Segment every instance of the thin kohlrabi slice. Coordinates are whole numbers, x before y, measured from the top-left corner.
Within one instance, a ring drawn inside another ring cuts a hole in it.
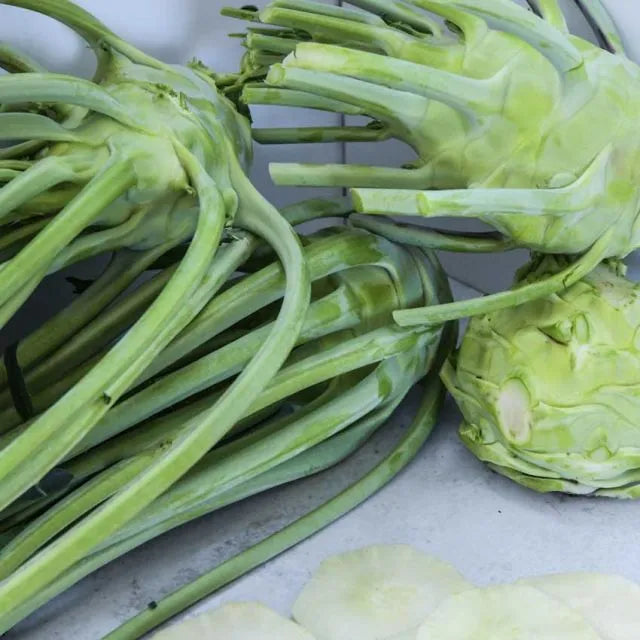
[[[577,573],[550,575],[535,577],[523,580],[518,583],[533,587],[562,602],[577,612],[599,633],[603,640],[637,640],[639,636],[640,620],[640,586],[622,576],[579,572]]]
[[[299,596],[293,607],[293,618],[311,631],[318,640],[383,640],[414,629],[444,600],[471,587],[454,568],[409,546],[403,545],[377,545],[336,555],[325,560]]]
[[[481,639],[502,640],[603,640],[581,615],[556,599],[546,595],[540,590],[520,584],[469,590],[451,597],[427,618],[418,631],[417,640],[477,640]]]
[[[283,617],[261,604],[252,602],[238,602],[225,605],[215,611],[188,619],[181,623],[173,625],[159,632],[153,636],[153,640],[223,640],[314,640],[313,636],[302,627],[294,622]]]

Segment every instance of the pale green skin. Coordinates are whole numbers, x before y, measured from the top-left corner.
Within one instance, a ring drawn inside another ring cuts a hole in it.
[[[640,288],[617,273],[613,267],[603,264],[585,278],[562,293],[509,309],[473,318],[462,343],[454,365],[447,366],[442,376],[463,413],[464,421],[460,431],[463,442],[480,458],[496,470],[536,490],[637,497],[640,478],[640,435],[637,428],[640,411]],[[546,271],[560,268],[554,258],[547,257],[527,278],[540,278]]]
[[[258,15],[261,22],[308,31],[317,42],[302,43],[267,75],[267,83],[282,93],[246,89],[247,100],[294,103],[292,89],[324,101],[327,109],[370,116],[383,125],[377,130],[349,127],[342,132],[354,139],[394,137],[407,142],[417,153],[416,165],[410,170],[357,166],[273,165],[272,174],[277,183],[352,187],[356,209],[363,213],[480,218],[503,233],[517,245],[551,253],[582,253],[608,230],[614,228],[606,256],[623,256],[639,245],[640,129],[636,120],[640,107],[640,68],[621,55],[614,55],[563,31],[562,13],[553,2],[543,2],[547,23],[508,0],[412,0],[413,12],[426,18],[436,15],[452,21],[465,35],[422,31],[386,24],[371,8],[371,0],[356,0],[352,3],[373,11],[359,21],[346,10],[323,10],[314,4],[276,0]],[[589,3],[597,21],[605,14],[598,3]],[[269,44],[250,37],[249,46],[269,48]],[[259,135],[273,143],[281,132]],[[400,11],[398,3],[389,2],[388,11]],[[602,28],[614,40],[609,24]],[[370,51],[358,49],[362,42]]]

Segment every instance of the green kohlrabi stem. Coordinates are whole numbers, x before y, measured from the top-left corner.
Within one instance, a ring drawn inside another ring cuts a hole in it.
[[[428,182],[430,169],[426,167],[415,169],[410,169],[379,167],[374,167],[367,165],[350,165],[328,164],[324,165],[299,163],[272,163],[269,167],[270,176],[277,185],[284,186],[347,187],[357,185],[363,188],[384,189],[388,187],[396,189],[416,189]],[[391,211],[387,213],[402,213]]]
[[[347,103],[304,92],[287,89],[281,89],[264,85],[252,85],[248,84],[244,86],[241,98],[244,103],[252,105],[273,105],[297,107],[341,113],[348,115],[362,115],[366,112],[361,108]]]
[[[106,471],[83,485],[33,521],[7,545],[0,551],[0,580],[7,577],[52,538],[72,524],[82,516],[103,502],[148,467],[153,458],[161,454],[164,448],[160,447],[116,464]]]
[[[478,253],[507,251],[514,248],[514,242],[496,232],[458,232],[441,230],[412,225],[407,225],[363,215],[354,215],[349,218],[350,224],[358,228],[362,228],[397,242],[426,249],[460,252]]]
[[[19,73],[36,72],[40,73],[48,71],[42,65],[23,52],[5,42],[0,45],[0,67],[11,73]]]
[[[3,262],[17,254],[34,236],[50,222],[50,218],[42,217],[44,218],[15,227],[11,226],[7,226],[0,240],[0,262]]]
[[[41,269],[35,271],[30,279],[23,283],[22,287],[10,297],[6,300],[4,304],[0,306],[0,329],[2,329],[29,297],[36,288],[45,274],[45,270]]]
[[[225,562],[157,603],[154,608],[145,610],[107,636],[105,640],[133,640],[207,596],[321,530],[363,502],[385,485],[411,462],[431,433],[444,396],[441,384],[433,375],[428,384],[423,404],[408,431],[400,443],[382,462],[355,484],[321,506],[270,537]]]
[[[9,217],[15,210],[35,197],[45,192],[52,187],[64,182],[75,182],[80,180],[84,177],[78,166],[68,160],[55,157],[46,158],[27,169],[0,189],[0,222],[7,222],[12,221]]]
[[[557,0],[531,0],[527,2],[535,12],[557,29],[565,33],[569,33],[568,28],[564,14]]]
[[[218,494],[216,492],[201,504],[189,511],[182,511],[178,514],[164,513],[153,526],[137,530],[135,526],[136,520],[132,521],[129,527],[134,532],[130,536],[96,551],[75,565],[54,582],[28,601],[21,607],[11,613],[6,626],[12,627],[36,609],[90,573],[132,549],[184,523],[233,503],[271,488],[321,471],[338,463],[356,450],[371,433],[382,424],[394,408],[392,404],[336,436],[277,467],[229,491]],[[152,515],[155,502],[149,508]],[[170,496],[172,488],[165,495]]]
[[[383,127],[353,126],[355,127],[339,127],[277,128],[253,129],[253,136],[255,141],[261,144],[286,144],[309,143],[354,142],[374,142],[386,140],[391,137],[390,129]]]
[[[487,313],[514,306],[564,290],[592,271],[607,255],[612,231],[608,231],[582,256],[578,258],[569,267],[558,273],[545,279],[518,287],[512,290],[466,301],[460,301],[436,306],[428,308],[399,310],[394,312],[394,318],[400,326],[409,326],[429,324],[436,324],[465,317]]]
[[[576,4],[578,5],[603,45],[607,49],[612,52],[622,56],[626,56],[625,48],[622,36],[602,0],[575,0]]]
[[[96,176],[70,204],[33,240],[15,257],[0,268],[3,285],[0,294],[0,305],[2,305],[27,282],[33,277],[35,271],[40,271],[43,265],[48,266],[55,258],[61,250],[110,204],[126,192],[134,183],[131,162],[124,160],[117,160]]]

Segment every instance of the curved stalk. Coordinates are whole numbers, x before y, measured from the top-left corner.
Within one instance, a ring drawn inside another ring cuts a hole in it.
[[[569,32],[565,16],[557,0],[527,0],[528,3],[536,13],[538,15],[562,33],[568,34]]]
[[[138,123],[133,122],[126,108],[117,101],[107,92],[94,82],[67,75],[48,73],[23,73],[11,75],[0,76],[0,88],[1,104],[12,104],[24,102],[42,102],[61,103],[88,108],[96,112],[101,113],[137,130],[139,129]],[[0,0],[6,4],[6,0]]]
[[[392,19],[410,26],[415,29],[427,35],[431,35],[437,38],[442,36],[442,29],[439,23],[431,17],[417,10],[403,2],[398,2],[395,0],[349,0],[350,4],[361,8],[383,17]]]
[[[0,267],[3,286],[0,292],[0,306],[13,295],[44,266],[48,267],[62,249],[102,212],[104,208],[122,196],[134,183],[131,163],[126,160],[116,160],[95,177],[63,211],[17,255],[10,261]]]
[[[67,160],[56,157],[50,157],[42,160],[33,165],[0,189],[0,222],[2,222],[18,208],[49,189],[65,182],[77,182],[83,177],[75,164]]]
[[[33,140],[6,147],[0,148],[0,160],[4,160],[16,158],[21,158],[28,157],[38,152],[48,144],[48,141],[38,140]]]
[[[39,12],[53,18],[66,25],[83,37],[90,44],[95,51],[100,52],[105,45],[112,47],[135,62],[155,68],[165,69],[169,67],[154,58],[145,54],[130,44],[124,41],[93,16],[78,6],[66,0],[0,0],[0,4],[10,5]]]
[[[525,40],[551,61],[558,69],[564,72],[577,68],[582,64],[582,55],[572,42],[565,37],[563,33],[550,24],[540,20],[522,7],[509,0],[452,0],[449,4],[479,16],[487,21],[490,26],[513,34]],[[435,6],[440,5],[440,0],[415,0],[436,12]],[[549,0],[545,0],[546,5],[550,4]]]
[[[48,72],[46,68],[25,53],[7,43],[3,42],[0,45],[0,67],[11,73],[29,73],[27,72],[43,73]]]
[[[87,325],[121,293],[149,266],[170,247],[162,246],[155,249],[141,252],[123,251],[116,253],[105,270],[87,290],[73,300],[71,304],[20,342],[17,347],[16,357],[22,369],[27,372],[40,359],[50,354],[67,341],[74,338],[81,328]],[[7,372],[0,363],[0,388],[7,384]],[[44,226],[46,221],[33,223],[39,227]],[[0,407],[6,406],[0,394]]]
[[[0,553],[0,580],[5,579],[50,540],[84,515],[103,502],[147,468],[153,459],[162,453],[163,446],[118,463],[74,491],[39,517],[35,519],[4,547]]]
[[[271,87],[267,85],[254,85],[248,84],[243,87],[241,99],[245,104],[254,105],[268,105],[287,106],[334,112],[349,115],[364,115],[364,110],[358,106],[301,91]]]
[[[0,236],[0,254],[5,259],[0,259],[1,263],[9,259],[17,254],[28,242],[31,239],[50,222],[50,218],[43,217],[43,218],[15,227],[10,226],[6,227],[7,231]]]
[[[588,274],[607,256],[612,230],[606,233],[582,256],[564,270],[548,278],[507,291],[465,301],[461,301],[419,309],[398,310],[393,313],[394,320],[401,326],[430,325],[495,311],[522,304],[534,299],[550,295],[567,288]]]
[[[43,269],[33,271],[31,279],[25,281],[19,290],[2,303],[0,307],[0,328],[1,330],[22,306],[41,282],[46,273]]]
[[[90,141],[83,138],[71,130],[67,129],[48,117],[32,113],[0,113],[0,140],[45,140],[55,142],[80,142],[90,145]]]
[[[516,243],[496,232],[461,232],[440,230],[413,225],[396,223],[390,220],[383,220],[364,215],[351,215],[348,222],[357,228],[362,228],[397,242],[426,249],[474,253],[491,253],[512,250]]]
[[[133,533],[126,538],[93,553],[75,565],[54,582],[12,613],[7,621],[7,626],[11,627],[27,616],[33,611],[92,572],[146,542],[184,523],[266,490],[304,477],[321,471],[334,465],[353,453],[375,428],[379,427],[395,407],[392,405],[346,431],[279,466],[234,489],[218,494],[214,493],[208,500],[190,510],[176,514],[166,513],[158,524],[139,530],[135,528],[135,519],[130,526]]]

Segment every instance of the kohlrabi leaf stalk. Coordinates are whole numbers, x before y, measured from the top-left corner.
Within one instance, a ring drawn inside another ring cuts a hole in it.
[[[287,295],[283,268],[277,263],[245,276],[216,297],[161,355],[148,384],[142,384],[112,409],[71,459],[59,465],[39,489],[2,514],[2,529],[13,537],[0,552],[0,595],[12,606],[0,611],[0,626],[7,629],[30,611],[90,571],[160,533],[242,497],[337,463],[380,426],[418,380],[439,364],[449,344],[440,328],[399,328],[391,322],[391,311],[405,305],[438,303],[451,297],[443,274],[432,253],[396,244],[364,231],[340,227],[319,232],[305,240],[305,255],[313,280],[315,293],[291,357],[236,420],[233,437],[216,446],[160,497],[114,527],[114,512],[107,508],[167,456],[175,442],[185,438],[200,415],[217,406],[235,384],[232,380],[259,352],[272,327],[266,316],[258,327],[177,368],[173,366],[212,341],[215,333],[237,325]],[[335,212],[340,207],[310,203],[310,211]],[[284,402],[295,408],[290,415],[277,413]],[[302,207],[296,207],[290,214],[303,219]],[[264,421],[259,418],[265,410],[276,413]],[[318,460],[310,454],[319,450]]]

